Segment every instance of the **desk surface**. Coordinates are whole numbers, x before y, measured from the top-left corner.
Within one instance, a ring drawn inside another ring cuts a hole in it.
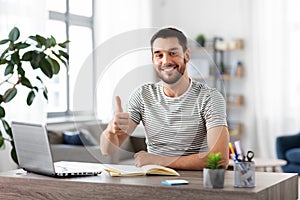
[[[117,177],[112,177],[105,172],[100,175],[91,177],[61,178],[56,178],[48,177],[31,173],[27,173],[20,169],[3,173],[0,173],[0,199],[4,199],[8,200],[12,199],[16,200],[20,199],[24,200],[29,199],[55,199],[59,200],[68,199],[127,199],[125,200],[134,199],[144,200],[153,199],[203,199],[216,200],[220,199],[224,200],[228,199],[232,200],[249,199],[268,199],[272,200],[281,199],[297,199],[298,195],[298,178],[297,174],[274,173],[256,172],[255,176],[256,182],[256,187],[252,188],[233,188],[233,171],[226,171],[225,180],[225,185],[223,189],[209,189],[203,188],[203,175],[202,171],[179,171],[182,177],[160,176]],[[166,179],[184,179],[189,181],[189,185],[171,186],[161,185],[161,181]]]

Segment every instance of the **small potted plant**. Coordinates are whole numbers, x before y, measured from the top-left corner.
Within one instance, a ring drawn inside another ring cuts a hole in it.
[[[203,183],[205,188],[222,188],[224,187],[225,169],[223,166],[219,165],[221,160],[222,160],[221,153],[219,152],[217,153],[210,153],[207,158],[206,161],[206,166],[203,171],[203,177],[204,175]]]
[[[206,40],[204,35],[203,34],[199,34],[196,38],[196,40],[200,46],[205,47],[205,40]]]

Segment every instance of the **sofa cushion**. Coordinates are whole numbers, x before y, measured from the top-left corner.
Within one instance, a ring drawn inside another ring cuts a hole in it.
[[[97,146],[98,144],[94,137],[91,135],[89,131],[84,129],[80,129],[79,131],[65,131],[63,135],[64,143],[65,144],[73,145],[90,146]]]
[[[300,148],[293,148],[286,151],[286,157],[288,161],[292,163],[296,163],[300,164]]]
[[[83,144],[81,140],[79,134],[80,136],[80,132],[78,131],[65,131],[63,134],[64,144],[76,145],[80,145],[82,146]]]
[[[64,142],[63,135],[63,131],[58,131],[48,130],[48,136],[50,144],[63,144]]]
[[[88,130],[84,129],[80,129],[80,133],[79,135],[81,140],[83,144],[83,145],[90,146],[97,146],[100,144],[97,141]]]

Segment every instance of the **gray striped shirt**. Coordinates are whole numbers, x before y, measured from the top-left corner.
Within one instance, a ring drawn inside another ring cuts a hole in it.
[[[162,82],[145,84],[140,87],[133,92],[129,100],[128,111],[132,120],[138,123],[142,122],[146,131],[146,140],[148,152],[158,155],[173,156],[189,155],[208,150],[207,139],[207,130],[214,127],[223,125],[227,126],[226,117],[226,110],[224,98],[217,90],[197,81],[192,80],[188,90],[181,96],[174,98],[169,97],[164,94]]]

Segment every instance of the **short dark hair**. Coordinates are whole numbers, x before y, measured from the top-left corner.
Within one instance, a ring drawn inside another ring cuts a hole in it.
[[[184,53],[187,49],[187,39],[183,32],[175,28],[169,27],[170,28],[165,28],[158,31],[158,32],[153,35],[150,41],[151,45],[151,50],[153,53],[153,45],[154,41],[158,38],[163,38],[176,37],[178,40],[183,49]]]

